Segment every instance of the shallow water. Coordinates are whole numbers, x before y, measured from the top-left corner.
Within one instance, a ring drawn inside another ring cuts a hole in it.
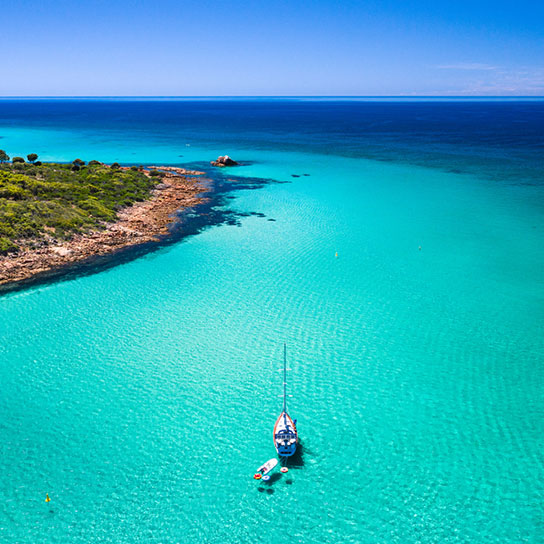
[[[239,225],[213,226],[192,237],[106,271],[20,291],[0,298],[0,539],[9,542],[276,542],[289,534],[297,542],[538,542],[544,529],[541,507],[544,498],[543,397],[544,315],[542,181],[538,168],[543,135],[531,123],[543,113],[543,104],[525,105],[526,115],[506,109],[477,145],[460,138],[454,154],[447,154],[453,143],[438,138],[436,125],[451,136],[472,130],[456,131],[451,110],[423,110],[435,123],[420,129],[421,155],[413,156],[414,112],[387,110],[394,130],[374,139],[388,153],[373,157],[349,114],[334,104],[296,104],[301,113],[288,115],[291,104],[250,103],[240,111],[240,103],[161,103],[162,117],[150,106],[121,103],[0,103],[0,146],[12,155],[35,151],[48,160],[95,159],[142,163],[194,163],[227,153],[248,163],[232,171],[234,175],[290,182],[269,184],[260,189],[234,192],[228,206],[236,211],[264,213],[239,219]],[[274,455],[271,432],[280,407],[282,342],[288,344],[290,412],[298,421],[303,453],[289,472],[267,485],[251,479],[255,468]],[[532,127],[526,142],[507,145],[504,133],[519,117]],[[471,120],[474,128],[485,115],[486,104]],[[368,115],[352,105],[352,119]],[[426,153],[433,168],[422,167]],[[495,149],[493,165],[485,158]]]

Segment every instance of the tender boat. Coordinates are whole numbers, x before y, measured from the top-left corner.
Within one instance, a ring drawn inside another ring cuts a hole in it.
[[[287,412],[286,403],[286,374],[287,370],[286,361],[286,346],[284,343],[284,347],[283,402],[283,409],[275,424],[273,436],[274,438],[274,444],[278,454],[281,457],[291,457],[295,453],[298,443],[298,435],[296,427],[296,419],[294,422]]]
[[[259,473],[263,476],[269,473],[272,469],[276,467],[278,463],[278,459],[272,458],[257,469],[256,474],[260,474]]]

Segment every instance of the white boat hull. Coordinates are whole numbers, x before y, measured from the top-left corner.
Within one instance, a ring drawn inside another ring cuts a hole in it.
[[[274,433],[273,437],[276,450],[280,457],[290,457],[295,453],[298,443],[298,435],[295,424],[287,412],[282,412],[278,418],[274,427]]]
[[[277,466],[278,462],[278,460],[274,458],[272,458],[260,467],[258,468],[256,472],[265,475],[267,474]]]

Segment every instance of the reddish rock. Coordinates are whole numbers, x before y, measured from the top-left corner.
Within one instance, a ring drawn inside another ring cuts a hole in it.
[[[238,165],[239,163],[235,161],[227,155],[223,156],[219,156],[217,160],[213,161],[211,161],[211,165],[219,167],[232,166]]]

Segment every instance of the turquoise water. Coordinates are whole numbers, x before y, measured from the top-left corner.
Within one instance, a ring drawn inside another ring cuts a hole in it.
[[[232,193],[228,206],[239,212],[259,212],[265,215],[241,217],[238,226],[222,224],[107,271],[28,289],[0,297],[0,540],[8,542],[275,542],[287,539],[296,542],[540,542],[544,533],[543,322],[544,315],[542,186],[536,184],[494,183],[488,174],[459,173],[397,161],[382,161],[294,147],[286,149],[236,140],[204,143],[147,132],[107,132],[100,128],[42,126],[2,126],[2,147],[15,154],[37,150],[44,159],[71,160],[74,156],[131,162],[194,163],[226,152],[249,163],[232,171],[237,176],[290,181]],[[297,418],[303,453],[297,465],[269,486],[252,480],[254,469],[275,454],[270,434],[280,406],[282,342],[288,345],[291,416]]]

